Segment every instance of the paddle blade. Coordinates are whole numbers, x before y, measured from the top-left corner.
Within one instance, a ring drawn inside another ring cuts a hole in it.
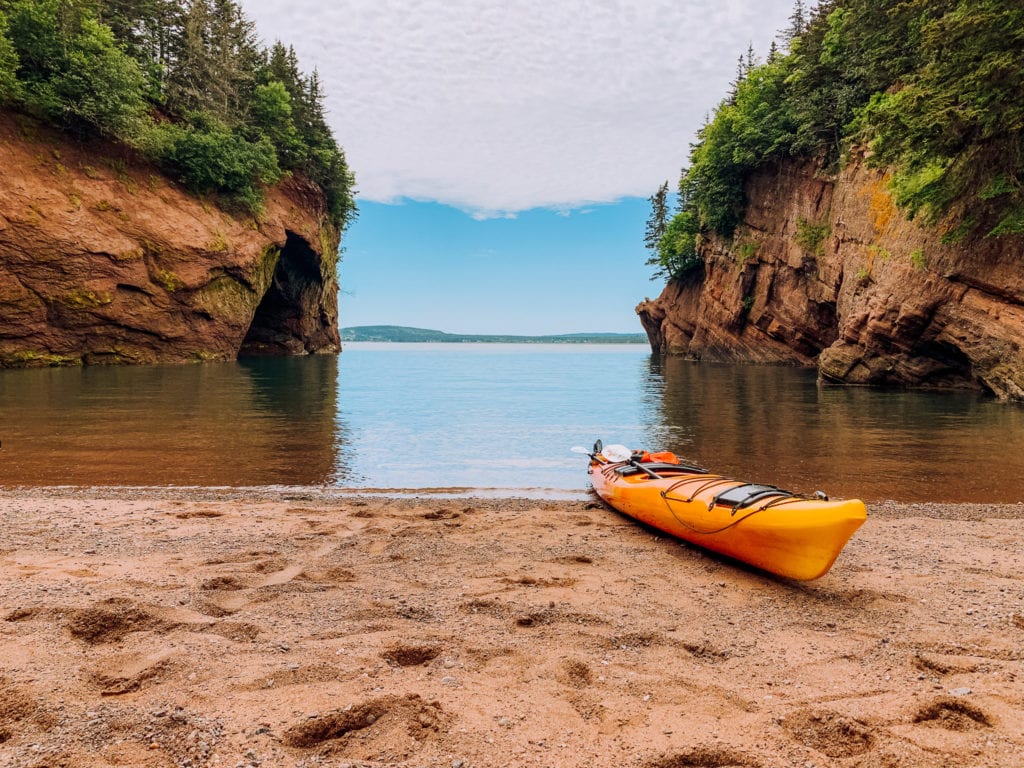
[[[613,444],[604,447],[601,452],[604,457],[610,461],[617,462],[628,461],[632,456],[632,451],[624,445]]]

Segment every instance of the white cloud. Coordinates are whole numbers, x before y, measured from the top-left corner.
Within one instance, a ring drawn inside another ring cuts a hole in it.
[[[651,194],[666,177],[675,182],[697,128],[721,98],[734,74],[737,56],[752,42],[761,56],[786,20],[793,0],[572,0],[355,0],[333,3],[322,0],[241,0],[264,40],[293,44],[306,71],[318,68],[326,91],[329,120],[356,173],[361,199],[387,201],[403,197],[447,203],[481,216],[540,207],[564,208]]]

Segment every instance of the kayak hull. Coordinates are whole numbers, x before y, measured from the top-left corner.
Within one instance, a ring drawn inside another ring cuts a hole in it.
[[[745,506],[714,502],[725,491],[744,488],[747,484],[710,474],[680,472],[654,478],[642,472],[622,475],[619,471],[625,463],[593,463],[589,470],[595,492],[609,505],[624,514],[689,543],[741,561],[773,574],[797,580],[816,579],[827,573],[851,536],[866,521],[866,508],[863,501],[771,495]]]

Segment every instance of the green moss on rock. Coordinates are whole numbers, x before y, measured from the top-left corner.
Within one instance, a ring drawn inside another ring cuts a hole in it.
[[[112,296],[108,293],[104,292],[97,292],[83,289],[73,291],[60,297],[60,302],[70,308],[79,310],[90,309],[111,304],[113,300]]]
[[[83,365],[80,357],[61,355],[35,350],[17,350],[10,352],[0,352],[0,367],[19,368],[52,367],[77,366]]]
[[[184,282],[172,271],[161,269],[157,269],[152,275],[154,281],[164,288],[167,292],[172,293],[185,287]]]
[[[194,294],[191,303],[193,307],[220,321],[228,321],[238,324],[249,324],[262,297],[262,293],[257,293],[247,286],[227,274],[217,277]]]

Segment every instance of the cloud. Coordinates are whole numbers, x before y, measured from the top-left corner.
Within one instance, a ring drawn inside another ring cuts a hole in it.
[[[328,118],[356,173],[361,199],[383,202],[404,198],[444,202],[483,218],[539,207],[568,208],[652,194],[664,179],[676,180],[698,126],[723,96],[735,71],[737,57],[751,42],[762,55],[790,13],[791,0],[441,0],[351,0],[335,3],[324,0],[241,0],[265,42],[279,39],[294,46],[305,70],[318,69],[327,94]]]

